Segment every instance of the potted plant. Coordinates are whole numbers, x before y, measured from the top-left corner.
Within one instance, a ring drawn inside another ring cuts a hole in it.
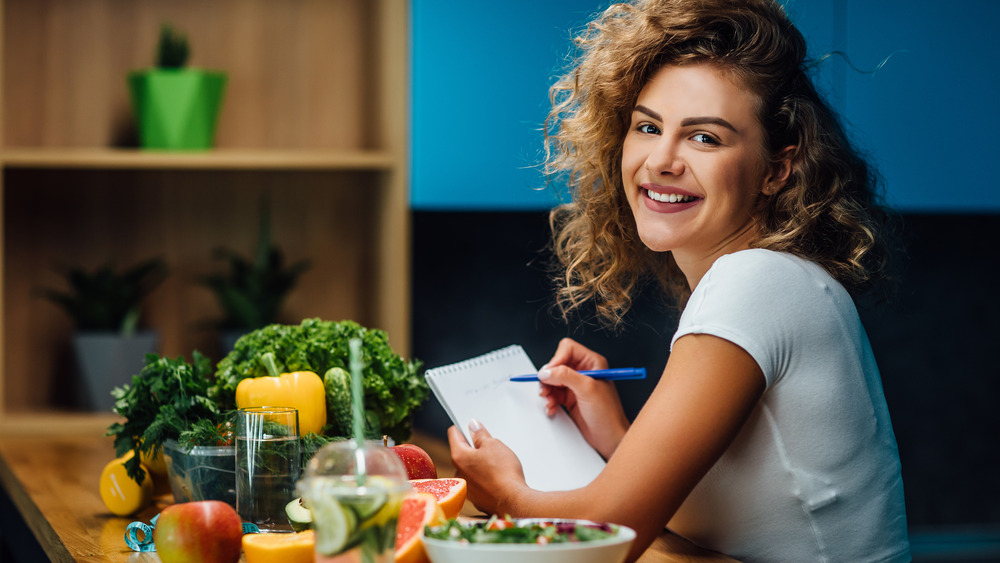
[[[75,327],[73,346],[84,390],[84,408],[96,410],[107,410],[114,406],[110,391],[125,382],[142,368],[144,356],[156,350],[157,336],[155,330],[138,330],[143,299],[168,276],[168,269],[163,260],[159,257],[149,259],[123,271],[117,271],[113,263],[107,263],[92,271],[77,267],[66,266],[60,267],[69,287],[67,292],[42,287],[41,295],[61,306],[72,319]]]
[[[161,29],[154,68],[130,72],[127,80],[134,112],[137,122],[141,147],[149,149],[198,150],[212,148],[227,80],[226,73],[186,67],[190,52],[186,36],[175,31],[171,25],[165,23]]]
[[[286,267],[282,250],[273,244],[268,209],[264,204],[260,217],[257,243],[253,255],[248,258],[231,249],[217,247],[213,252],[213,257],[226,263],[226,271],[203,276],[200,282],[213,292],[223,313],[222,317],[214,322],[221,335],[223,353],[228,353],[237,338],[246,333],[277,322],[281,306],[301,275],[312,266],[308,260],[303,260]]]

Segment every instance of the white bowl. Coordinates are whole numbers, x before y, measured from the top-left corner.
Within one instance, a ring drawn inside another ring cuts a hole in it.
[[[620,563],[625,560],[636,534],[634,530],[625,526],[617,526],[618,532],[615,536],[605,539],[579,542],[540,544],[491,543],[469,543],[421,537],[431,563]],[[538,522],[594,524],[586,520],[536,518],[515,520],[519,524],[528,524]]]

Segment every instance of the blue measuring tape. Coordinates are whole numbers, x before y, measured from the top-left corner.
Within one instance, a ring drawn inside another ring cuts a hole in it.
[[[138,552],[155,552],[156,549],[153,538],[153,533],[159,513],[150,520],[150,524],[137,521],[131,523],[127,526],[124,537],[126,543],[131,550]],[[253,533],[259,533],[259,528],[256,524],[244,522],[242,526],[244,534]],[[138,537],[141,533],[142,537]]]

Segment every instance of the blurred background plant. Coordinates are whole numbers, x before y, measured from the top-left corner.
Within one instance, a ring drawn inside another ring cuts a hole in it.
[[[260,215],[257,244],[252,256],[248,258],[229,248],[216,248],[213,252],[213,258],[226,262],[226,271],[203,276],[200,282],[213,292],[223,312],[223,317],[213,323],[221,331],[250,331],[277,322],[281,306],[301,275],[311,267],[311,261],[303,260],[286,267],[284,256],[280,248],[273,244],[268,206],[264,204]]]
[[[190,52],[189,44],[186,35],[178,31],[169,23],[162,24],[156,54],[156,66],[160,68],[183,68],[187,63],[189,58]]]
[[[126,337],[134,334],[139,324],[143,299],[169,276],[169,269],[162,258],[156,257],[144,261],[126,270],[118,271],[113,261],[100,266],[92,271],[76,266],[60,266],[56,269],[65,277],[69,290],[63,291],[41,287],[41,295],[63,308],[73,321],[77,331],[112,332]]]

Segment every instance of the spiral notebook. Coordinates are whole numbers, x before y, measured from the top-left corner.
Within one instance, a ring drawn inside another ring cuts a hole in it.
[[[492,436],[502,441],[516,453],[523,467],[527,484],[536,490],[547,491],[569,490],[589,484],[605,466],[604,460],[587,442],[567,414],[560,409],[552,418],[545,413],[545,400],[540,397],[538,383],[508,381],[510,376],[533,373],[537,370],[521,346],[513,345],[465,361],[428,370],[425,374],[428,384],[453,423],[463,432],[467,440],[472,444],[468,426],[470,419],[479,420]]]

